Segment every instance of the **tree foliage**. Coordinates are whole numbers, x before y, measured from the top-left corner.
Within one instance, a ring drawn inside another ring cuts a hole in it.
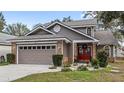
[[[85,12],[85,13],[83,17],[84,18],[88,17],[89,15],[93,17],[93,18],[97,18],[97,20],[103,22],[103,23],[106,28],[111,28],[109,27],[116,26],[116,27],[119,26],[120,28],[124,28],[123,26],[124,24],[124,12],[122,11],[89,11]]]
[[[106,28],[112,29],[110,30],[114,33],[113,34],[117,40],[118,39],[120,42],[124,37],[124,12],[122,11],[99,11],[101,12],[97,12],[97,16],[96,16],[99,21],[102,21],[105,27]]]
[[[17,23],[15,24],[11,24],[7,25],[7,26],[4,31],[6,33],[10,35],[21,36],[23,36],[24,35],[30,31],[27,27],[27,26],[21,23]]]
[[[105,29],[108,29],[112,31],[114,36],[116,36],[114,37],[120,41],[124,38],[124,12],[122,11],[88,11],[86,12],[85,13],[83,18],[88,18],[86,17],[91,16],[93,18],[97,18],[97,21],[99,21],[103,23]]]
[[[62,23],[63,22],[67,22],[74,21],[70,18],[72,17],[70,16],[66,17],[63,17]]]
[[[1,11],[0,13],[0,32],[3,32],[1,31],[5,28],[4,27],[6,24],[4,17]]]

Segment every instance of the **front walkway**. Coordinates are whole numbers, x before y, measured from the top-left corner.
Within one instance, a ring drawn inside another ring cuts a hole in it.
[[[12,81],[25,76],[36,73],[51,72],[61,71],[60,70],[60,68],[54,69],[48,69],[49,67],[49,65],[34,65],[20,64],[16,65],[18,64],[13,64],[5,66],[0,66],[0,82],[5,82]]]

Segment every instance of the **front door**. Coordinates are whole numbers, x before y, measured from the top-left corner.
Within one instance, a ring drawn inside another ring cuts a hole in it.
[[[90,61],[91,55],[91,47],[89,47],[85,44],[83,45],[79,45],[78,48],[78,58],[79,62],[84,62],[82,61],[89,62]]]

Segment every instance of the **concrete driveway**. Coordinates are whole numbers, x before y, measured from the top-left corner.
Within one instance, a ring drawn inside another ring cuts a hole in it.
[[[52,72],[55,72],[60,71],[60,68],[54,69],[48,69],[50,65],[36,65],[32,64],[34,65],[20,64],[12,64],[10,65],[4,66],[0,66],[0,82],[5,82],[12,81],[25,76],[36,73]]]

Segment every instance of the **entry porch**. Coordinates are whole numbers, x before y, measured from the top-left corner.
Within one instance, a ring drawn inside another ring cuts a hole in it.
[[[73,62],[83,63],[84,62],[89,63],[91,59],[91,58],[95,58],[96,56],[96,46],[97,42],[91,41],[83,42],[85,41],[74,41],[73,44]]]

